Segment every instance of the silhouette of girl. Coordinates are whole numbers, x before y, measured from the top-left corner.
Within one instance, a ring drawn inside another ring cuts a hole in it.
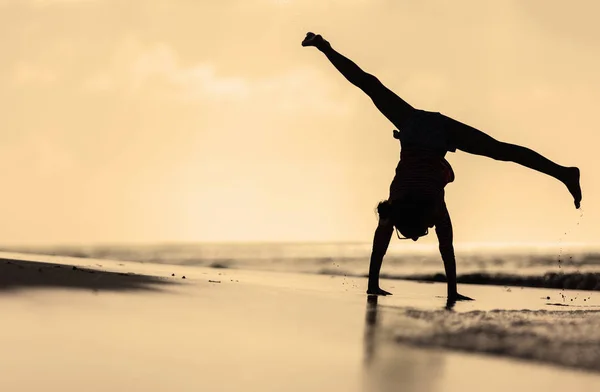
[[[455,261],[451,220],[444,199],[444,187],[455,178],[450,164],[444,158],[446,153],[458,150],[502,161],[510,161],[551,176],[562,182],[573,196],[575,207],[579,208],[582,197],[579,180],[581,171],[576,167],[560,166],[534,151],[524,147],[499,141],[476,129],[437,112],[430,112],[414,108],[386,87],[374,76],[365,72],[353,62],[336,51],[331,46],[322,36],[308,33],[301,46],[313,46],[323,53],[340,73],[351,83],[367,94],[380,111],[399,131],[394,130],[394,137],[401,141],[401,153],[395,176],[390,187],[389,199],[378,204],[379,223],[374,236],[369,271],[368,294],[383,295],[392,294],[379,288],[379,275],[383,259],[395,228],[405,237],[415,240],[428,234],[428,228],[434,227],[439,241],[439,249],[444,263],[448,286],[448,302],[471,299],[457,293]]]

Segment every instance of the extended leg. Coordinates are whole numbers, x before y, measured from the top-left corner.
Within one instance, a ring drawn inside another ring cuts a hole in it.
[[[447,126],[452,141],[458,149],[468,153],[489,157],[496,160],[513,162],[551,176],[564,183],[573,197],[576,208],[579,208],[582,197],[579,179],[580,179],[580,172],[578,168],[561,166],[530,149],[522,146],[501,142],[482,132],[474,128],[447,117],[446,118]]]

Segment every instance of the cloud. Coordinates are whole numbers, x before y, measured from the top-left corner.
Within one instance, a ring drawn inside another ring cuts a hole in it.
[[[0,6],[6,5],[17,4],[29,6],[38,8],[56,5],[67,5],[84,4],[95,3],[100,0],[0,0]]]
[[[249,98],[250,88],[249,82],[245,79],[240,77],[225,77],[217,75],[216,68],[210,64],[198,64],[187,68],[180,65],[176,53],[168,46],[164,44],[158,44],[139,55],[129,66],[129,87],[135,90],[143,88],[154,81],[161,80],[177,90],[180,97],[187,100],[202,99],[227,100],[245,99]]]
[[[83,85],[84,90],[92,92],[106,92],[111,90],[114,88],[114,84],[113,80],[109,74],[100,72],[84,80]]]
[[[17,176],[21,182],[28,182],[32,178],[38,179],[59,178],[65,176],[68,172],[76,167],[73,156],[64,147],[48,138],[33,137],[31,138],[26,138],[14,143],[4,144],[0,149],[0,168],[5,172],[7,177],[13,176]],[[14,172],[14,168],[18,168],[18,172]]]
[[[22,85],[28,84],[47,85],[55,83],[58,78],[55,72],[50,69],[26,62],[18,62],[14,68],[13,79],[15,83]]]
[[[177,100],[188,103],[201,102],[226,103],[243,103],[262,104],[273,110],[288,112],[316,111],[337,114],[345,113],[347,109],[342,97],[336,97],[331,83],[321,71],[311,67],[296,67],[283,70],[270,76],[259,78],[252,78],[239,75],[221,75],[217,66],[209,62],[201,62],[188,66],[183,65],[174,49],[163,43],[157,43],[149,47],[143,47],[136,39],[128,39],[116,50],[111,66],[92,75],[83,82],[83,89],[92,92],[102,92],[118,90],[130,97]]]

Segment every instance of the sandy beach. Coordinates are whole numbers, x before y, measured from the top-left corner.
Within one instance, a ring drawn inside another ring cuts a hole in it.
[[[452,313],[443,309],[445,285],[398,281],[381,282],[396,295],[367,301],[362,278],[208,268],[14,254],[0,254],[0,302],[5,314],[0,342],[6,354],[0,361],[0,390],[7,391],[307,391],[465,391],[593,390],[600,388],[599,341],[596,330],[600,297],[591,296],[559,305],[560,291],[545,289],[461,286],[461,290],[478,301],[458,304]],[[567,359],[556,358],[558,349]]]
[[[0,124],[0,310],[0,392],[581,392],[600,392],[600,203],[600,178],[595,171],[600,158],[600,72],[600,1],[515,1],[127,0],[0,0],[0,105],[3,109]],[[380,287],[394,295],[380,298],[366,295],[368,274]],[[446,305],[448,287],[475,301]]]

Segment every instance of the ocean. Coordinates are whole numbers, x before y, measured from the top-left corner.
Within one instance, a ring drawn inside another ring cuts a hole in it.
[[[194,244],[114,245],[23,247],[3,247],[3,251],[137,262],[209,267],[213,268],[258,270],[358,277],[367,276],[371,243],[201,243]],[[600,290],[600,248],[573,244],[544,245],[475,244],[473,245],[456,245],[458,283],[585,290]],[[443,265],[438,251],[434,246],[411,244],[411,246],[391,246],[384,260],[381,278],[423,281],[445,281]]]

